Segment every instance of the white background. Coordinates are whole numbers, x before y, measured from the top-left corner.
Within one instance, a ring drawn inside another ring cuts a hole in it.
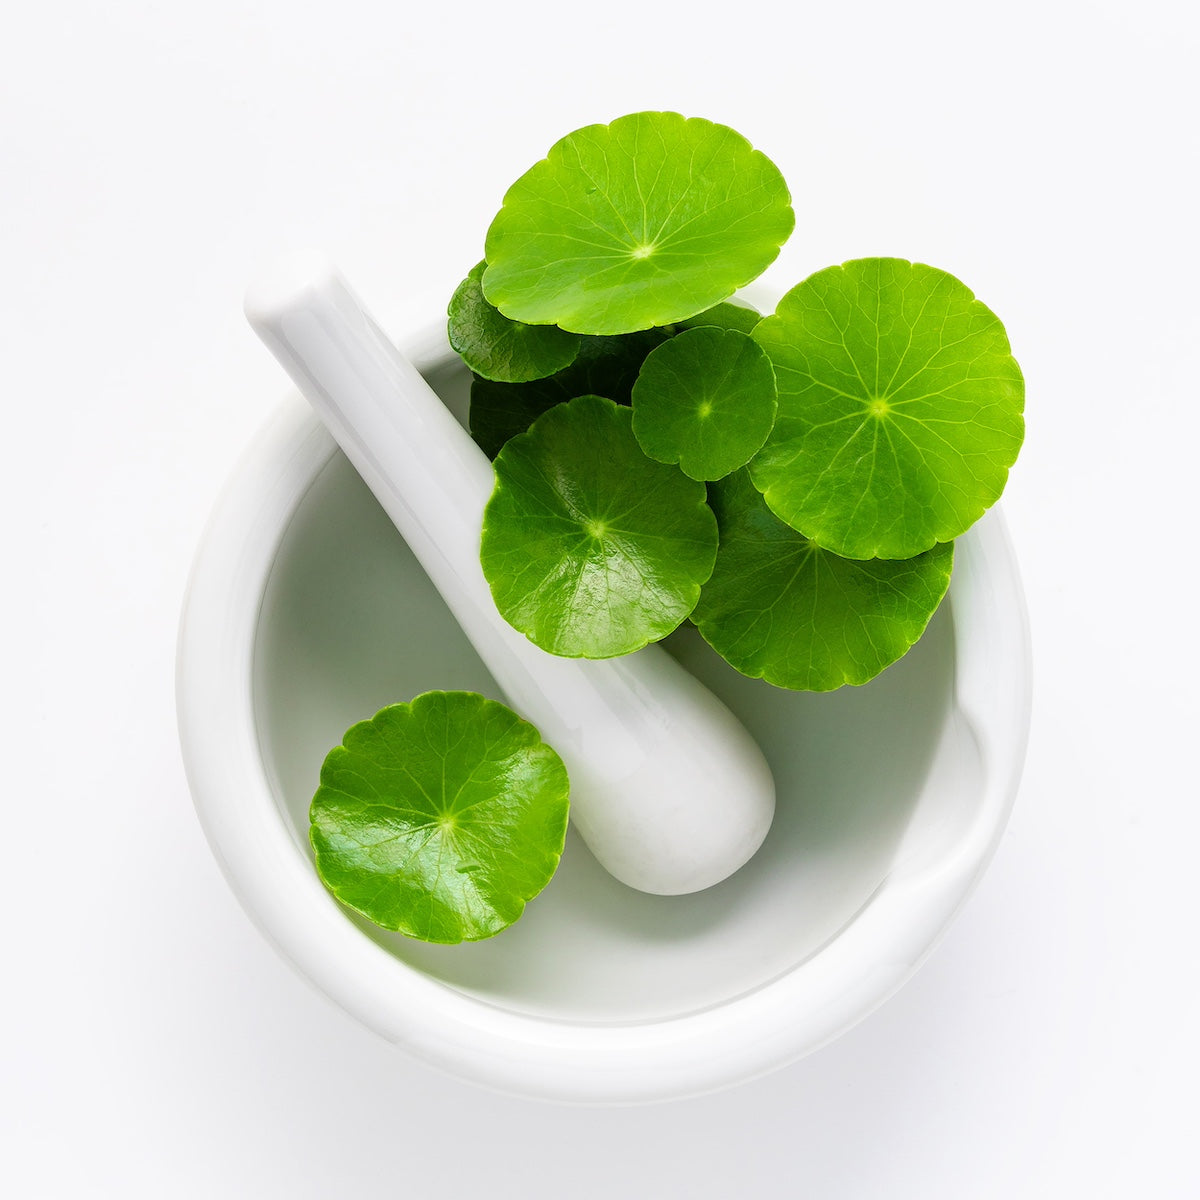
[[[12,1197],[710,1197],[1195,1197],[1196,955],[1196,602],[1197,40],[1191,4],[595,3],[406,4],[403,0],[70,3],[8,10],[0,43],[0,371],[5,419],[2,909],[0,1172]],[[212,502],[242,448],[287,386],[240,316],[243,286],[276,251],[301,244],[329,249],[370,305],[407,323],[435,315],[479,251],[504,187],[570,129],[641,108],[670,108],[732,124],[777,161],[794,191],[798,228],[767,280],[784,286],[842,259],[885,253],[929,262],[958,274],[1005,322],[1028,381],[1028,440],[1004,501],[1025,576],[1035,641],[1035,714],[1027,770],[1011,826],[989,873],[937,953],[894,1001],[831,1047],[762,1081],[716,1096],[642,1110],[578,1110],[498,1097],[432,1073],[357,1026],[293,975],[241,914],[209,854],[190,806],[173,728],[173,639],[190,560]]]

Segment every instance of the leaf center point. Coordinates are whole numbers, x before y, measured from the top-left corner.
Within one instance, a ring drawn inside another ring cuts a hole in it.
[[[884,418],[891,412],[891,406],[887,399],[883,397],[874,397],[868,401],[867,406],[868,412],[873,416],[879,418]]]
[[[630,253],[631,257],[638,260],[645,259],[651,256],[657,248],[655,244],[651,242],[649,243],[641,243],[633,247]]]

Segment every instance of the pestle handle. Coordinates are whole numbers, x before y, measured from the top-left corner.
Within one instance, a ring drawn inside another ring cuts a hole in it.
[[[680,895],[709,887],[736,871],[759,847],[774,817],[774,780],[757,744],[727,708],[657,645],[608,661],[565,659],[544,652],[507,624],[496,609],[478,559],[482,516],[495,480],[491,464],[435,393],[374,322],[332,264],[318,256],[290,259],[250,288],[244,305],[250,323],[304,394],[409,545],[509,701],[561,755],[571,779],[571,821],[596,858],[616,878],[640,891]]]

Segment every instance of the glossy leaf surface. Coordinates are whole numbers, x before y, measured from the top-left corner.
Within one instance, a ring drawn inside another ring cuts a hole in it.
[[[510,188],[487,234],[483,286],[487,299],[511,319],[592,334],[624,333],[685,320],[727,298],[772,262],[795,224],[789,194],[780,172],[769,159],[729,127],[668,112],[640,112],[576,131],[564,138]]]
[[[484,298],[480,283],[486,264],[480,262],[454,292],[448,310],[448,338],[452,347],[474,373],[490,380],[513,383],[541,379],[556,373],[573,362],[579,352],[581,338],[551,325],[529,325],[508,319]]]
[[[429,692],[408,703],[390,706],[348,730],[341,745],[327,755],[310,811],[310,836],[321,878],[338,899],[379,925],[428,942],[452,943],[490,937],[513,923],[554,874],[563,848],[568,814],[568,780],[562,761],[530,725],[506,707],[472,692]]]
[[[917,641],[947,591],[953,560],[953,543],[944,543],[910,560],[847,560],[822,549],[773,515],[743,470],[710,487],[710,497],[720,524],[720,548],[713,573],[692,617],[704,639],[738,671],[787,689],[826,691],[848,684],[864,684],[901,656]]]
[[[699,480],[716,480],[745,464],[761,448],[772,428],[776,411],[776,390],[773,370],[767,355],[744,333],[712,326],[701,326],[685,331],[660,346],[647,357],[633,389],[633,431],[646,455],[663,463],[677,463],[686,475]]]
[[[773,433],[750,467],[753,480],[775,513],[823,547],[852,558],[906,558],[960,535],[999,497],[1022,442],[1024,383],[1001,322],[960,281],[943,271],[900,259],[862,259],[818,272],[786,294],[775,313],[757,325],[752,334],[774,362],[780,407]]]
[[[703,486],[676,469],[645,457],[632,434],[630,410],[598,396],[584,396],[553,408],[537,420],[527,432],[510,440],[495,459],[496,487],[485,513],[481,546],[482,567],[501,615],[542,649],[565,657],[603,658],[628,653],[667,635],[689,615],[714,564],[718,529]]]

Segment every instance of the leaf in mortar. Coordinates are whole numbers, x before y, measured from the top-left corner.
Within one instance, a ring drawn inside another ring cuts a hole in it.
[[[493,460],[503,444],[511,437],[526,430],[538,416],[555,405],[582,395],[601,395],[623,405],[629,402],[632,388],[646,355],[670,336],[667,330],[654,329],[615,337],[585,337],[578,357],[569,367],[546,379],[517,384],[498,383],[476,377],[471,386],[470,427],[472,437]]]
[[[677,463],[687,476],[701,480],[717,480],[743,465],[763,446],[775,420],[777,391],[770,359],[750,337],[740,331],[708,325],[686,330],[657,348],[646,359],[633,389],[633,432],[646,455],[660,462]]]
[[[428,942],[455,943],[491,937],[513,923],[554,874],[563,848],[568,814],[568,775],[558,755],[541,741],[536,729],[500,703],[469,692],[429,692],[406,704],[392,705],[348,730],[339,746],[326,757],[310,811],[310,835],[321,879],[339,900],[382,927]]]
[[[451,346],[475,374],[490,380],[513,383],[542,379],[559,371],[574,361],[580,350],[581,338],[551,325],[529,325],[508,319],[484,299],[480,282],[487,263],[480,262],[453,294],[448,310],[448,335]]]
[[[821,691],[865,683],[906,653],[921,635],[948,588],[953,560],[953,543],[943,543],[909,560],[849,560],[824,550],[772,514],[744,470],[710,486],[710,497],[720,524],[720,547],[712,576],[705,585],[692,619],[707,642],[738,671],[787,689]]]
[[[774,362],[780,405],[772,435],[750,466],[752,480],[776,515],[823,547],[852,558],[907,558],[961,534],[999,497],[1022,442],[1024,383],[1001,322],[959,281],[942,270],[898,259],[873,257],[820,271],[785,294],[775,314],[756,325],[752,335]]]
[[[524,433],[508,441],[495,460],[496,487],[485,510],[480,559],[498,608],[507,621],[547,652],[569,657],[604,658],[629,653],[665,636],[688,617],[714,564],[718,530],[702,484],[644,455],[632,434],[630,410],[601,397],[583,396],[549,410]]]
[[[640,112],[578,130],[554,144],[548,155],[512,185],[486,236],[484,294],[509,318],[535,324],[553,324],[582,334],[615,334],[681,322],[726,299],[770,265],[795,224],[788,189],[776,165],[738,133],[722,125],[669,112]]]

